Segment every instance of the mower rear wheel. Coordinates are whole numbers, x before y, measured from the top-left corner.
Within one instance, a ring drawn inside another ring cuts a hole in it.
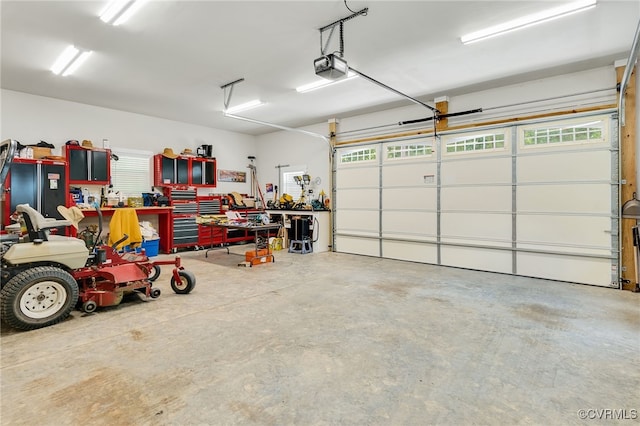
[[[152,264],[152,271],[149,272],[148,279],[149,281],[154,282],[159,277],[161,273],[161,269],[160,266],[154,264],[153,266]]]
[[[0,312],[4,321],[10,326],[24,330],[30,330],[44,327],[58,323],[68,317],[78,298],[79,289],[76,281],[69,273],[59,268],[51,266],[41,266],[22,271],[7,282],[0,292]]]
[[[180,270],[177,274],[181,277],[179,282],[176,281],[175,276],[172,276],[171,281],[171,286],[174,292],[178,294],[187,294],[192,291],[196,284],[196,279],[194,275],[190,272],[185,270]]]

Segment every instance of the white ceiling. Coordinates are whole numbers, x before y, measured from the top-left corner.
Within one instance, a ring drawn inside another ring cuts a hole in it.
[[[342,0],[300,1],[151,1],[121,27],[108,26],[97,17],[108,1],[1,1],[1,88],[256,135],[270,132],[275,129],[223,117],[223,84],[242,78],[246,80],[233,88],[232,106],[258,97],[269,104],[240,114],[259,120],[294,127],[323,122],[332,117],[342,117],[409,104],[408,100],[360,78],[306,94],[296,93],[295,88],[316,79],[312,61],[320,55],[320,28],[351,14]],[[430,102],[433,98],[606,65],[627,57],[640,15],[640,1],[600,1],[595,9],[471,45],[461,45],[460,35],[566,2],[540,1],[367,1],[347,1],[353,11],[368,7],[369,13],[344,23],[344,57],[352,67],[408,95]],[[67,44],[73,44],[95,52],[73,76],[59,77],[48,70]],[[328,50],[339,50],[336,33]]]

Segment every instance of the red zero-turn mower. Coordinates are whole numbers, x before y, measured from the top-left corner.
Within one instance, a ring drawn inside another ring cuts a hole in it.
[[[16,210],[22,214],[28,232],[27,236],[20,238],[14,235],[0,235],[1,288],[0,293],[0,312],[5,323],[18,329],[29,330],[56,324],[66,318],[78,303],[84,312],[93,312],[97,307],[118,305],[126,294],[137,292],[148,298],[160,297],[160,289],[151,287],[160,274],[160,265],[174,265],[171,286],[176,294],[189,294],[196,285],[195,275],[183,269],[180,257],[176,256],[173,260],[151,261],[144,252],[119,254],[115,249],[124,239],[111,246],[95,246],[90,250],[86,247],[84,241],[76,238],[49,234],[49,229],[71,225],[71,221],[46,218],[27,204],[17,205]],[[17,144],[12,139],[0,143],[0,185],[4,184]],[[102,218],[99,213],[99,228],[102,228]]]

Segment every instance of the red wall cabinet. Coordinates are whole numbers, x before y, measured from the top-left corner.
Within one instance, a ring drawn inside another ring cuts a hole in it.
[[[217,179],[216,160],[208,158],[191,158],[191,171],[192,185],[208,187],[215,187],[217,184]]]
[[[214,158],[189,157],[181,156],[174,159],[169,158],[157,153],[154,157],[154,186],[168,186],[183,185],[205,187],[215,187],[217,184],[216,174],[217,176],[216,161]]]
[[[109,149],[93,148],[86,148],[76,145],[65,145],[63,152],[67,162],[69,185],[80,184],[106,185],[110,183],[110,162],[111,152]]]

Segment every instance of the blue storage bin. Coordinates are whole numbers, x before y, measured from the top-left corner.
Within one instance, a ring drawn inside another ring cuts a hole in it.
[[[147,257],[153,257],[158,255],[159,251],[159,239],[154,239],[156,240],[144,240],[141,245],[141,248],[144,248],[146,253]]]

